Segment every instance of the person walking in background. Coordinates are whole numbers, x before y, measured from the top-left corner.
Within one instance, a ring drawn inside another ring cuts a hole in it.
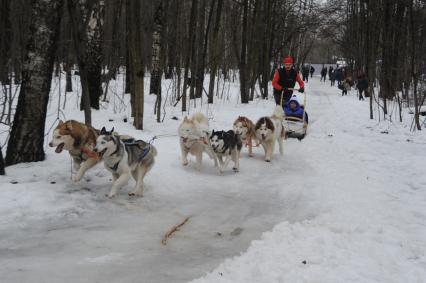
[[[314,71],[315,73],[315,68],[312,66],[311,66],[309,71],[310,71],[311,78],[312,78]]]
[[[332,66],[329,66],[328,73],[329,78],[331,81],[331,75],[334,69]]]
[[[336,75],[336,70],[332,70],[330,74],[329,72],[329,78],[331,82],[331,86],[334,86],[335,85]]]
[[[326,67],[323,67],[321,71],[321,76],[320,81],[324,80],[323,81],[325,82],[326,81],[327,69]]]
[[[345,78],[341,84],[340,83],[341,87],[340,89],[342,90],[342,96],[347,95],[348,91],[351,89],[351,85],[354,83],[351,83],[351,78]]]
[[[336,79],[338,83],[337,87],[338,85],[338,88],[340,88],[340,84],[341,85],[344,78],[343,72],[341,68],[337,68],[339,69],[336,69],[335,74],[335,79]]]
[[[272,81],[273,91],[274,98],[277,105],[285,106],[293,94],[293,89],[297,81],[299,88],[299,92],[304,93],[304,82],[296,71],[293,66],[293,58],[289,56],[284,59],[283,64],[284,62],[284,68],[280,68],[275,71],[274,77]]]
[[[357,79],[357,87],[359,95],[359,101],[364,100],[363,92],[367,90],[368,86],[368,81],[366,76],[364,72],[362,71],[361,70],[358,74]]]
[[[305,65],[303,66],[302,67],[302,75],[303,81],[308,82],[309,76],[309,66]]]

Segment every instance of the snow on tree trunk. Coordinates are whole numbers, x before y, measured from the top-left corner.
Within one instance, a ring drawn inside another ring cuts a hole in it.
[[[46,0],[42,1],[34,1],[32,8],[32,17],[25,59],[22,72],[22,82],[18,102],[11,133],[8,143],[6,158],[6,165],[10,165],[22,162],[31,162],[44,160],[45,154],[43,147],[45,128],[45,123],[48,100],[50,90],[57,36],[59,32],[60,13],[63,0]]]

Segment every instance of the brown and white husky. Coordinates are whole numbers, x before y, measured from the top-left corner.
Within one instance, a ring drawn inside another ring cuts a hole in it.
[[[74,169],[78,172],[71,178],[75,182],[80,181],[86,171],[95,165],[100,161],[100,157],[93,150],[96,144],[96,140],[99,134],[99,130],[74,120],[69,120],[64,122],[60,121],[56,128],[54,129],[52,139],[49,143],[49,147],[56,147],[55,152],[60,154],[64,149],[68,151],[74,162]]]
[[[239,135],[241,140],[243,144],[244,145],[248,147],[249,155],[250,157],[254,157],[253,156],[252,150],[253,144],[252,142],[254,138],[256,141],[255,127],[252,121],[246,117],[242,116],[240,116],[234,121],[233,125],[233,129],[236,134]]]
[[[275,146],[275,141],[278,143],[280,155],[283,155],[283,140],[285,136],[285,132],[282,124],[284,117],[284,112],[281,106],[276,106],[273,113],[271,117],[261,117],[257,122],[255,126],[255,130],[256,136],[263,148],[265,152],[265,162],[270,162],[271,161]]]

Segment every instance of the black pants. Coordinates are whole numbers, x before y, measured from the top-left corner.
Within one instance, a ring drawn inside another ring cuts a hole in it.
[[[360,102],[362,100],[364,100],[364,98],[362,94],[364,90],[362,89],[358,89],[359,93],[359,98]]]
[[[285,94],[283,91],[279,91],[275,89],[274,88],[274,93],[273,93],[276,104],[279,105],[283,106],[287,104],[287,103],[290,99],[292,96],[292,91],[285,92]],[[281,96],[283,96],[282,98],[281,100]]]
[[[302,78],[304,82],[305,81],[308,82],[309,76],[309,74],[305,75],[307,74],[302,74]]]

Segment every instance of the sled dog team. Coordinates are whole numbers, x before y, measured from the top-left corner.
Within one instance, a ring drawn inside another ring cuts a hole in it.
[[[128,195],[143,196],[143,180],[145,176],[154,165],[154,159],[157,154],[156,148],[151,144],[141,140],[136,140],[129,136],[119,135],[112,130],[108,131],[103,127],[100,131],[91,127],[73,120],[64,122],[60,121],[54,130],[52,139],[49,144],[50,147],[56,147],[55,153],[61,153],[64,149],[68,151],[73,161],[73,166],[76,173],[71,179],[75,182],[80,181],[87,170],[102,161],[106,169],[112,173],[113,183],[108,197],[114,197],[123,186],[133,177],[136,182],[135,188]],[[222,174],[231,160],[233,164],[233,170],[238,173],[240,154],[243,144],[248,147],[249,156],[253,156],[252,148],[254,143],[262,145],[265,153],[265,161],[270,162],[274,151],[276,140],[281,156],[283,152],[283,141],[285,133],[282,123],[284,119],[284,113],[282,108],[277,106],[271,116],[261,117],[255,124],[246,117],[240,116],[234,121],[232,130],[224,131],[210,130],[207,118],[201,113],[196,113],[190,117],[185,117],[178,129],[182,165],[186,166],[188,162],[188,153],[194,155],[196,159],[196,168],[200,171],[202,163],[202,156],[204,152],[213,160],[215,165]]]

